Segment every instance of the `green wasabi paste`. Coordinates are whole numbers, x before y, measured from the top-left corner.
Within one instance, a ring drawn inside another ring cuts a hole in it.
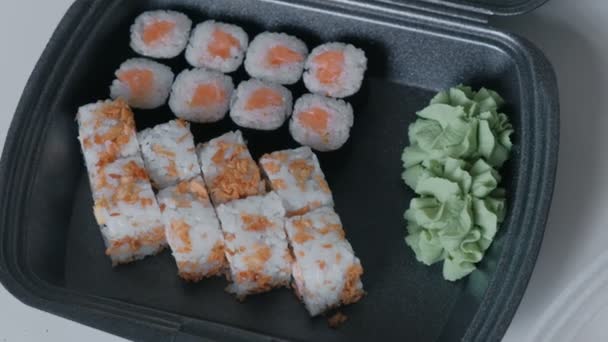
[[[505,101],[495,92],[484,88],[476,92],[469,87],[459,86],[437,94],[427,107],[417,113],[418,119],[410,125],[408,133],[410,145],[403,150],[402,159],[405,170],[402,175],[403,181],[419,195],[411,201],[409,209],[404,213],[407,224],[406,244],[415,252],[417,260],[427,265],[443,261],[443,277],[453,282],[472,272],[492,242],[499,226],[505,215],[505,191],[499,187],[501,178],[497,170],[507,161],[512,147],[510,139],[513,129],[506,115],[498,111]]]

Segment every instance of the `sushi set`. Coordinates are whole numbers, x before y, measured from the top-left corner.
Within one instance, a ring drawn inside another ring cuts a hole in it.
[[[134,58],[122,63],[110,88],[111,99],[80,107],[77,116],[80,141],[90,180],[95,216],[113,265],[127,263],[157,254],[169,245],[175,258],[179,276],[193,282],[225,273],[231,283],[226,289],[240,299],[278,287],[290,286],[292,277],[294,289],[312,316],[342,305],[357,302],[364,294],[360,277],[364,270],[345,237],[339,216],[333,210],[333,198],[316,156],[308,147],[274,152],[261,158],[261,172],[248,150],[241,131],[228,132],[196,147],[189,122],[209,123],[223,119],[229,109],[236,124],[263,130],[278,129],[291,114],[292,93],[280,84],[293,84],[301,78],[306,60],[308,88],[324,94],[351,95],[360,88],[366,66],[365,54],[351,45],[336,43],[321,45],[307,58],[308,49],[302,41],[282,33],[260,33],[248,47],[248,36],[239,26],[207,20],[196,26],[189,41],[186,58],[190,64],[204,68],[182,71],[175,80],[170,67],[142,58]],[[338,149],[347,141],[354,120],[351,105],[318,95],[308,94],[297,100],[290,128],[294,139],[324,151]],[[136,18],[131,28],[131,48],[147,56],[177,56],[184,50],[191,23],[185,14],[173,11],[146,11]],[[164,105],[168,98],[170,108],[178,119],[136,132],[133,108],[151,109]],[[251,79],[240,84],[232,102],[233,81],[220,71],[236,71],[246,52],[245,67],[249,74],[263,80]],[[158,190],[157,199],[152,187]]]
[[[43,309],[134,340],[365,340],[374,339],[435,341],[500,339],[509,324],[534,266],[551,198],[557,152],[558,109],[554,76],[544,57],[527,42],[492,29],[479,21],[483,15],[528,10],[541,3],[464,5],[455,2],[315,1],[258,0],[134,2],[77,0],[66,15],[27,85],[3,152],[0,243],[0,280],[17,298]]]

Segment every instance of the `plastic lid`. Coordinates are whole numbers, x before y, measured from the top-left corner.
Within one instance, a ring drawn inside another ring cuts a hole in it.
[[[474,12],[483,13],[489,15],[503,15],[501,16],[517,15],[529,12],[547,2],[549,0],[415,0],[418,1],[457,8]]]

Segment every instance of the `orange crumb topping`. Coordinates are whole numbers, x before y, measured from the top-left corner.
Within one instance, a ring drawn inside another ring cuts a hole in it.
[[[322,247],[327,249],[332,248],[332,244],[326,243],[328,244],[323,244]]]
[[[190,188],[191,192],[195,194],[199,199],[200,200],[204,202],[208,201],[208,195],[207,190],[204,184],[199,180],[193,180],[188,184],[190,184]]]
[[[162,145],[158,144],[153,144],[152,146],[152,150],[156,153],[162,156],[169,158],[175,158],[176,156],[175,152],[173,152],[164,148]]]
[[[282,179],[275,179],[270,181],[274,190],[282,190],[287,188],[287,183]]]
[[[229,242],[232,241],[236,238],[235,234],[231,233],[224,233],[224,239]]]
[[[315,177],[314,177],[322,191],[326,193],[331,193],[331,191],[328,184],[324,178],[320,175],[316,174]]]
[[[306,182],[310,177],[313,171],[314,171],[314,167],[307,162],[306,160],[302,159],[298,159],[292,161],[288,166],[289,172],[293,175],[297,182],[298,186],[302,191],[306,191]]]
[[[179,199],[177,200],[176,201],[176,206],[179,208],[191,208],[192,206],[192,202],[188,200],[184,199]]]
[[[214,245],[207,259],[207,262],[212,263],[217,263],[223,265],[225,264],[225,249],[224,245],[221,241],[217,241]]]
[[[272,252],[271,248],[265,245],[260,245],[256,247],[254,252],[244,257],[244,261],[248,268],[253,270],[257,270],[262,268],[267,261],[271,258]]]
[[[100,154],[97,166],[102,166],[115,160],[118,156],[121,147],[129,142],[135,131],[135,125],[133,113],[124,100],[118,100],[105,104],[95,112],[95,127],[99,127],[105,121],[109,119],[116,122],[114,126],[110,127],[106,133],[100,135],[98,134],[92,138],[95,144],[105,144],[105,149]],[[93,146],[90,137],[83,140],[85,148]]]
[[[168,176],[172,177],[176,177],[178,176],[178,172],[177,167],[175,161],[171,160],[169,160],[169,164],[166,168]]]
[[[359,288],[357,286],[363,273],[363,269],[360,264],[352,264],[348,269],[345,276],[345,282],[344,287],[340,295],[341,301],[345,304],[350,304],[358,301],[363,295],[363,291]]]
[[[319,268],[322,270],[326,267],[326,265],[325,261],[321,260],[317,260],[316,263],[317,263]]]
[[[275,174],[279,172],[280,170],[280,165],[274,162],[270,161],[266,161],[262,163],[262,165],[266,172],[270,174]]]
[[[331,316],[328,320],[328,326],[333,329],[337,328],[345,322],[347,321],[348,317],[342,313],[340,312],[336,312],[335,314]]]
[[[187,123],[188,124],[186,120],[179,118],[181,119],[176,119],[175,122],[176,122],[178,126],[185,127],[187,127]]]
[[[181,240],[184,245],[183,247],[177,249],[176,252],[181,253],[190,253],[192,250],[192,243],[189,235],[189,231],[191,227],[183,220],[175,220],[171,222],[171,228],[174,234]]]
[[[241,144],[235,144],[220,142],[218,150],[211,159],[222,171],[211,181],[210,192],[216,203],[224,203],[228,201],[252,195],[257,195],[260,191],[261,178],[258,167],[252,159],[247,155],[243,157],[238,156],[247,149]],[[226,152],[232,147],[232,153],[226,157]]]
[[[160,211],[163,212],[164,212],[164,211],[166,208],[166,204],[162,203],[158,206],[160,207]]]
[[[269,219],[264,216],[258,215],[241,214],[241,219],[245,225],[244,230],[251,231],[263,231],[270,227],[274,225]]]
[[[154,228],[149,232],[143,234],[138,237],[127,236],[121,239],[112,242],[109,247],[105,250],[106,255],[111,255],[121,250],[126,249],[127,252],[137,252],[141,247],[146,246],[157,246],[162,244],[165,240],[164,227],[160,226]]]
[[[318,230],[320,231],[318,232],[324,235],[328,234],[330,232],[335,231],[341,238],[345,238],[345,233],[342,226],[339,224],[328,224]]]
[[[181,143],[183,142],[191,136],[190,133],[185,133],[185,134],[177,138],[176,141],[177,143]]]

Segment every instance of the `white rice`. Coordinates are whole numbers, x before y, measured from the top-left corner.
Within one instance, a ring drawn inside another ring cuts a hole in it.
[[[360,89],[364,74],[367,67],[367,59],[363,50],[357,48],[350,44],[348,44],[333,42],[335,43],[328,43],[318,46],[312,50],[306,61],[303,79],[308,90],[314,93],[334,97],[344,97],[349,96],[355,93]],[[322,54],[331,51],[339,51],[343,52],[344,60],[342,71],[338,77],[333,82],[327,83],[321,82],[317,77],[317,73],[321,67],[316,63],[315,58]]]
[[[220,220],[226,245],[226,256],[230,265],[229,279],[233,282],[227,287],[227,291],[233,293],[241,300],[248,295],[267,291],[275,287],[288,286],[291,276],[291,265],[292,259],[288,246],[284,228],[285,214],[280,198],[273,192],[263,196],[254,196],[224,204],[217,207],[217,213]]]
[[[175,184],[180,181],[185,181],[200,174],[200,169],[195,152],[194,142],[189,123],[180,119],[181,120],[174,120],[140,131],[137,135],[141,148],[147,171],[148,171],[153,184],[159,189]]]
[[[136,108],[147,109],[157,108],[165,103],[169,94],[174,77],[173,73],[169,67],[154,61],[143,58],[134,58],[125,61],[115,73],[116,78],[112,83],[110,87],[110,91],[112,99],[123,98],[132,107]],[[139,90],[133,90],[128,83],[121,80],[123,72],[136,71],[141,71],[150,72],[152,77],[149,84],[146,80],[138,78],[136,82],[139,86]]]
[[[144,169],[142,158],[138,155],[118,159],[90,173],[93,196],[95,201],[94,212],[107,248],[106,253],[112,260],[113,264],[124,263],[140,259],[146,256],[155,254],[166,247],[164,232],[164,226],[159,207]]]
[[[309,146],[319,151],[329,151],[338,149],[343,146],[348,139],[350,134],[350,130],[354,122],[353,110],[350,104],[342,100],[330,98],[314,94],[305,94],[296,101],[289,127],[290,132],[293,138],[298,142],[303,145]],[[321,131],[316,131],[305,124],[305,116],[309,115],[308,110],[318,108],[327,112],[328,115],[326,127]]]
[[[206,277],[223,274],[227,265],[224,253],[224,243],[219,221],[207,193],[202,177],[198,175],[193,179],[181,182],[176,186],[171,186],[160,191],[157,196],[165,223],[167,240],[171,248],[178,267],[180,277],[190,281],[197,281]]]
[[[308,49],[305,43],[296,37],[281,33],[264,32],[256,36],[251,42],[246,54],[245,65],[245,69],[251,77],[258,78],[267,81],[282,84],[292,84],[297,82],[300,78],[303,71],[305,59],[308,53]],[[271,49],[279,45],[285,47],[301,56],[301,61],[286,63],[275,65],[269,63],[268,54]]]
[[[183,51],[186,46],[192,25],[192,21],[184,14],[176,11],[155,10],[145,12],[138,16],[130,29],[131,35],[130,47],[136,52],[144,56],[155,58],[172,58],[177,56]],[[164,35],[155,39],[148,38],[145,32],[148,26],[158,22],[165,22],[170,23],[174,26]]]
[[[171,89],[171,95],[169,101],[170,108],[177,117],[190,121],[202,123],[216,122],[224,118],[229,108],[229,103],[234,87],[231,77],[223,74],[219,72],[202,69],[183,70],[177,77]],[[199,86],[212,86],[216,88],[215,98],[210,99],[206,98],[202,101],[211,101],[211,103],[199,105],[192,102],[196,99],[196,91]]]
[[[279,195],[286,210],[288,216],[296,215],[300,215],[322,206],[328,206],[333,207],[334,203],[331,191],[326,181],[318,160],[316,156],[309,147],[301,147],[296,149],[279,151],[263,155],[260,159],[260,166],[269,181],[273,191]]]
[[[190,38],[188,46],[186,50],[186,59],[191,66],[198,67],[203,67],[219,71],[226,73],[235,71],[242,63],[248,44],[248,35],[243,29],[235,25],[209,20],[196,26]],[[215,37],[216,31],[230,36],[239,43],[228,47],[229,51],[227,56],[222,55],[227,52],[222,51],[223,46],[219,43],[215,42]],[[214,47],[220,47],[219,51],[214,49]]]
[[[230,116],[235,123],[242,127],[263,130],[273,130],[279,128],[291,114],[292,104],[292,96],[290,91],[286,88],[280,85],[254,79],[251,79],[240,83],[233,95],[231,102]],[[267,106],[262,108],[249,108],[250,97],[258,91],[266,88],[281,95],[281,99],[280,104]]]
[[[345,239],[341,221],[337,214],[331,208],[323,207],[304,215],[289,218],[286,223],[286,230],[295,258],[292,270],[296,294],[300,297],[312,317],[343,304],[351,304],[358,301],[364,294],[363,287],[360,277],[363,272],[360,261],[355,255],[349,242]]]

